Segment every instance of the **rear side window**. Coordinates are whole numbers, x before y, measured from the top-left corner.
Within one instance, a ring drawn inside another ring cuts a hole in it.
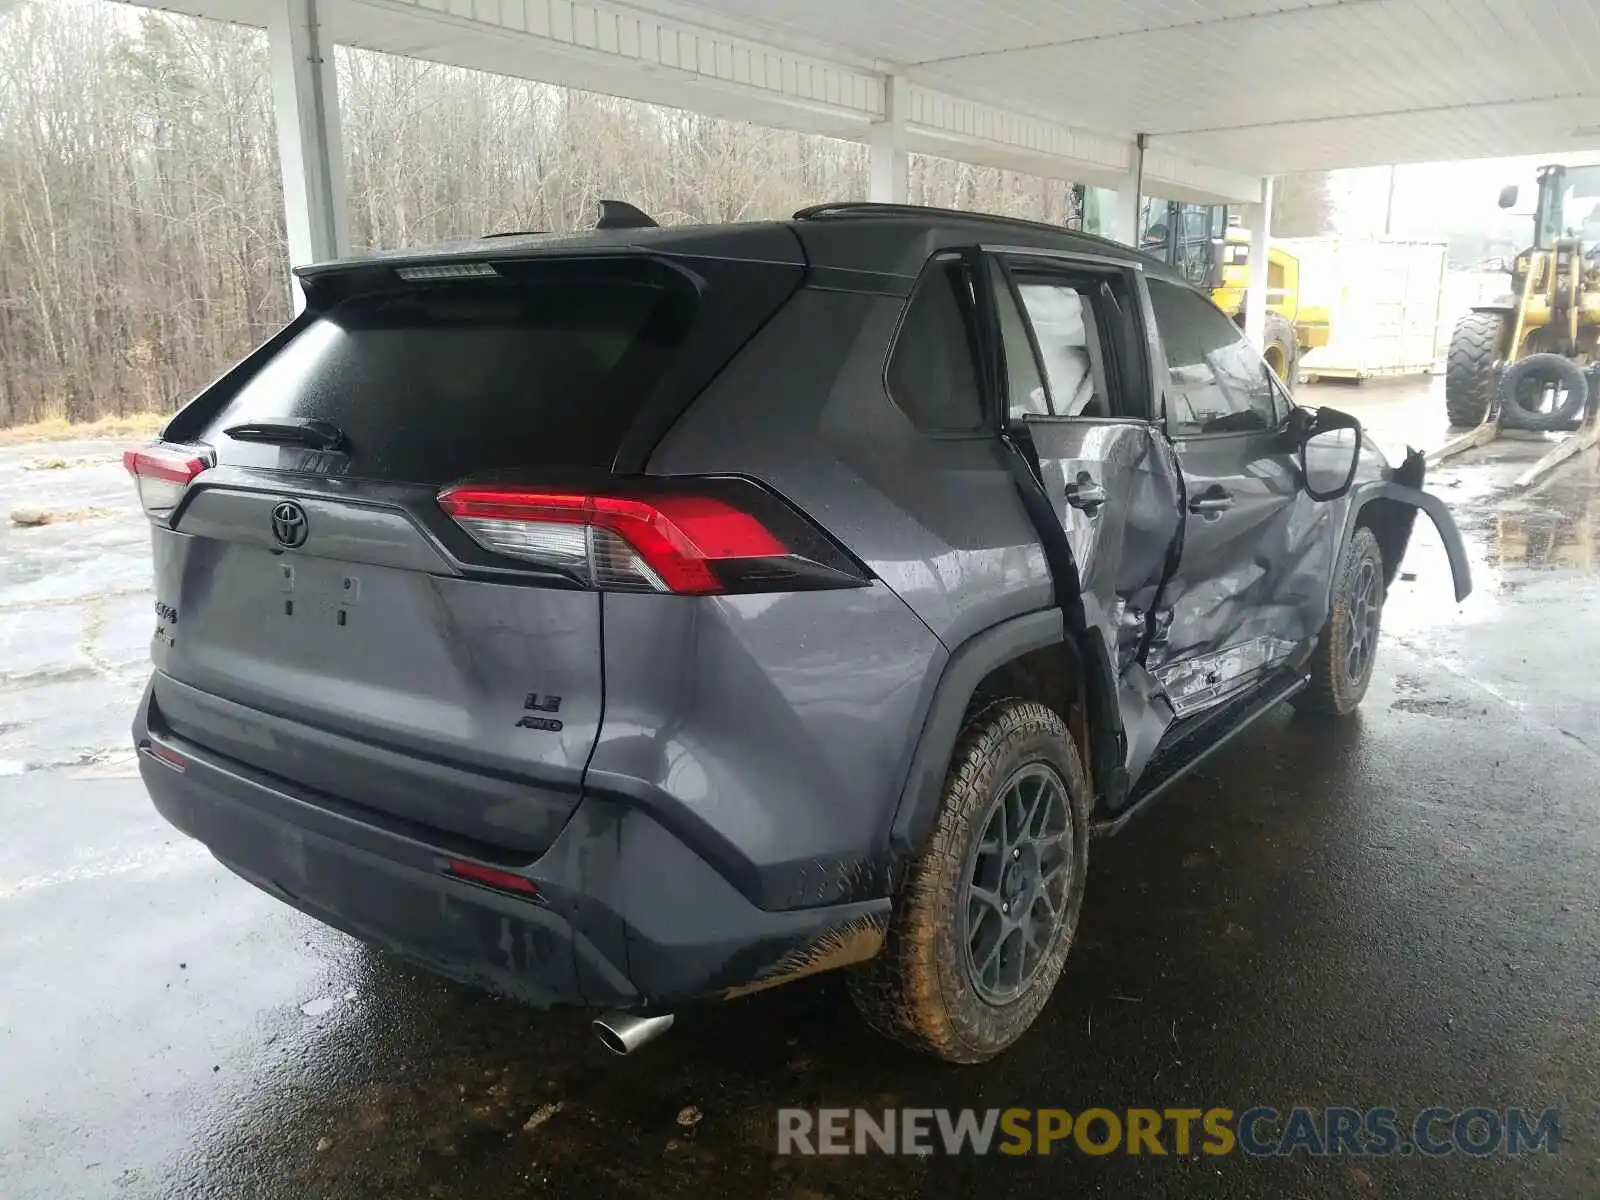
[[[1049,281],[1020,282],[1017,289],[1033,329],[1048,383],[1053,413],[1058,416],[1106,417],[1110,415],[1101,341],[1093,303],[1088,296],[1069,283]]]
[[[561,274],[540,282],[460,283],[349,298],[315,319],[240,389],[212,421],[205,438],[218,447],[220,461],[238,465],[277,466],[277,448],[232,440],[223,432],[233,425],[284,418],[318,418],[340,427],[348,440],[351,477],[436,484],[494,468],[608,468],[628,428],[673,360],[692,320],[693,299],[663,281],[610,270],[588,279]]]
[[[956,259],[933,262],[917,281],[887,368],[887,385],[894,403],[920,428],[931,431],[970,432],[982,426],[972,288],[965,264]]]

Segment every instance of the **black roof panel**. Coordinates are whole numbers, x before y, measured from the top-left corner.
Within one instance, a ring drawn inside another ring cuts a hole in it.
[[[929,207],[851,202],[816,206],[796,212],[794,220],[720,224],[696,224],[649,228],[598,229],[568,233],[518,234],[457,240],[431,246],[382,251],[295,269],[313,287],[318,276],[383,269],[407,263],[597,254],[636,253],[697,257],[724,257],[789,263],[915,277],[929,257],[941,250],[981,243],[1082,253],[1139,264],[1153,275],[1180,280],[1181,276],[1156,259],[1107,238],[1022,219]]]

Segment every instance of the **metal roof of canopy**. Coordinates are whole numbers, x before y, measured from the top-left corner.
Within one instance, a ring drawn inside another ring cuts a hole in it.
[[[811,37],[847,37],[851,48],[900,65],[915,83],[1126,137],[1145,132],[1155,147],[1255,174],[1548,151],[1600,145],[1600,7],[1591,0],[1130,0],[1119,3],[1037,0],[699,0],[700,7]]]
[[[903,87],[904,144],[911,149],[1115,187],[1130,169],[1132,139],[1148,134],[1144,191],[1182,199],[1255,200],[1261,176],[1302,170],[1600,147],[1600,7],[1586,0],[1098,0],[648,0],[620,5],[548,0],[320,0],[323,37],[332,41],[563,84],[778,126],[859,139],[888,113],[890,87]],[[266,26],[283,0],[135,0],[192,14]]]

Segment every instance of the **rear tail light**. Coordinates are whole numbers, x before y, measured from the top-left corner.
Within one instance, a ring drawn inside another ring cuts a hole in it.
[[[166,519],[177,506],[190,482],[212,464],[211,451],[204,447],[171,443],[157,443],[150,446],[125,451],[123,458],[125,467],[133,477],[145,512],[152,519]]]
[[[858,586],[868,581],[865,572],[819,530],[781,501],[750,482],[736,479],[635,481],[598,493],[536,489],[519,485],[467,484],[448,488],[438,496],[440,505],[478,544],[491,552],[562,572],[596,589],[612,591],[648,591],[695,595]]]

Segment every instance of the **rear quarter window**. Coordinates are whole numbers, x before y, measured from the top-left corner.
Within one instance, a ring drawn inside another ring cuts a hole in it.
[[[893,402],[921,429],[939,432],[971,432],[981,427],[983,420],[979,381],[972,284],[965,263],[954,259],[933,262],[919,277],[892,350],[885,378]]]

